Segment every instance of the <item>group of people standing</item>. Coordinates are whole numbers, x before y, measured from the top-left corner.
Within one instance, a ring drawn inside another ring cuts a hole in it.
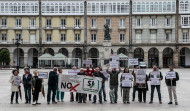
[[[111,103],[117,103],[118,97],[118,93],[119,83],[120,81],[120,86],[122,90],[122,95],[123,103],[127,103],[130,104],[130,99],[129,101],[130,93],[130,88],[133,88],[132,99],[132,101],[135,101],[135,94],[137,90],[138,92],[138,101],[146,103],[146,94],[148,90],[148,81],[151,81],[151,77],[152,77],[155,71],[159,72],[159,81],[163,80],[162,72],[158,70],[156,66],[153,66],[153,71],[146,75],[145,83],[136,83],[136,72],[134,69],[130,72],[128,68],[124,68],[123,73],[128,73],[132,73],[132,76],[131,81],[133,81],[133,86],[131,87],[125,87],[121,85],[123,78],[121,77],[119,82],[119,74],[121,73],[121,69],[120,66],[118,71],[115,67],[110,70],[109,69],[109,64],[105,72],[107,72],[109,76],[110,98]],[[25,96],[25,100],[26,100],[25,104],[30,104],[31,102],[31,93],[32,91],[33,99],[33,105],[39,104],[38,99],[39,93],[44,91],[43,84],[44,80],[40,78],[38,78],[38,71],[36,70],[33,71],[33,77],[32,75],[29,68],[24,68],[24,73],[21,81],[21,79],[20,78],[20,83],[22,83],[24,87]],[[65,93],[60,91],[58,87],[58,81],[59,75],[63,74],[62,73],[62,69],[60,68],[54,68],[52,69],[54,70],[49,72],[48,84],[47,99],[47,104],[50,104],[51,99],[52,100],[52,104],[57,104],[57,102],[64,102],[64,99]],[[102,78],[102,85],[98,94],[100,104],[107,101],[106,97],[105,84],[106,79],[107,79],[101,71],[103,71],[102,67],[97,67],[94,69],[92,65],[91,68],[87,65],[86,70],[84,68],[80,68],[80,72],[76,75],[83,75],[93,77],[98,77]],[[167,104],[173,104],[172,97],[172,92],[175,100],[175,104],[178,105],[176,93],[176,81],[180,80],[179,79],[179,76],[177,72],[175,72],[176,78],[170,79],[165,79],[166,84],[168,88],[170,102]],[[15,93],[16,95],[16,101],[15,101],[18,105],[18,98],[20,90],[20,85],[16,85],[14,81],[15,80],[14,78],[18,76],[19,72],[19,71],[15,69],[15,70],[12,71],[13,74],[10,79],[12,95],[11,93],[11,104],[13,104],[13,100]],[[92,95],[90,94],[78,93],[76,92],[75,98],[74,96],[74,92],[70,92],[70,102],[74,102],[74,97],[78,103],[86,103],[88,97],[90,102],[92,99]],[[151,93],[150,102],[148,103],[152,104],[153,102],[154,93],[155,87],[157,90],[159,99],[159,103],[162,104],[162,100],[161,96],[160,85],[150,85],[151,87]],[[93,102],[91,103],[95,104],[97,99],[97,95],[93,95]],[[170,65],[169,71],[174,71],[174,67]],[[74,66],[72,69],[77,71],[77,67]],[[140,69],[139,65],[136,70]],[[103,94],[103,99],[102,96],[102,92]],[[57,101],[55,99],[56,97]]]

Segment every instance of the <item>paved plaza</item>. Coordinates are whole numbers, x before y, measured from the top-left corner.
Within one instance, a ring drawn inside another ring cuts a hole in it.
[[[0,111],[109,111],[128,111],[126,110],[135,111],[168,111],[166,110],[173,111],[189,111],[190,107],[190,87],[189,89],[190,83],[190,69],[177,69],[175,70],[179,73],[180,79],[177,83],[177,93],[179,105],[177,106],[173,104],[174,105],[168,105],[169,100],[168,91],[164,80],[162,81],[161,86],[161,91],[163,104],[160,105],[158,102],[158,97],[156,89],[155,91],[154,98],[154,102],[153,104],[149,104],[150,92],[150,82],[148,82],[149,86],[149,90],[147,93],[147,103],[139,103],[137,100],[137,92],[136,95],[136,101],[132,103],[132,89],[131,87],[130,96],[130,100],[131,104],[123,104],[121,97],[120,88],[118,93],[119,99],[117,104],[110,104],[109,99],[109,82],[106,82],[107,98],[108,101],[102,104],[97,103],[92,105],[92,101],[88,101],[88,99],[86,104],[82,103],[72,102],[71,103],[69,98],[70,96],[68,92],[65,95],[64,101],[63,103],[61,102],[57,104],[53,104],[47,105],[46,98],[44,99],[40,93],[39,101],[43,104],[35,106],[31,104],[23,104],[25,103],[23,87],[22,88],[22,102],[19,97],[19,104],[10,104],[10,99],[11,93],[10,89],[11,85],[8,81],[9,81],[11,74],[11,70],[0,70],[0,89],[1,87],[0,94]],[[46,93],[47,95],[47,80],[45,80],[44,84]],[[165,78],[165,72],[169,70],[167,69],[163,69],[161,70]],[[48,69],[40,69],[40,71],[51,71]],[[23,73],[23,70],[20,70],[20,77]],[[148,73],[153,69],[147,69],[147,73]],[[65,73],[68,70],[64,70]],[[33,71],[33,69],[30,70]]]

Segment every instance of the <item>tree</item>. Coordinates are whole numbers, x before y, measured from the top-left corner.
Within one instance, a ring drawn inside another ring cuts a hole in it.
[[[2,49],[0,52],[0,62],[2,62],[4,67],[5,63],[10,63],[11,58],[10,60],[10,54],[8,50],[6,49]]]

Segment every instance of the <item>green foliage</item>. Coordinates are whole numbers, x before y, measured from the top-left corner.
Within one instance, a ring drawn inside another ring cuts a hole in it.
[[[8,50],[6,49],[2,49],[0,52],[0,62],[5,63],[10,63],[11,58],[10,60],[10,54]]]

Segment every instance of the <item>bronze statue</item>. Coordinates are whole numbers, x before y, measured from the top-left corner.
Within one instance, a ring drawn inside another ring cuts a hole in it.
[[[106,24],[104,25],[105,31],[104,40],[111,40],[110,33],[109,35],[110,30],[109,26]]]

